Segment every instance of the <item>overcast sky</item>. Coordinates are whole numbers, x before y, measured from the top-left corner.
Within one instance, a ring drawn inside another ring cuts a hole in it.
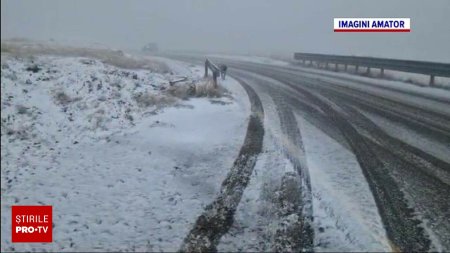
[[[102,0],[1,0],[1,39],[19,37],[43,40],[52,39],[74,43],[79,42],[97,42],[118,48],[140,48],[147,42],[157,42],[161,49],[181,49],[244,53],[310,52],[375,56],[397,58],[431,60],[450,62],[450,0],[435,0],[431,1],[417,0],[313,0],[305,1],[297,0]],[[333,33],[333,17],[410,17],[412,32],[408,33]]]

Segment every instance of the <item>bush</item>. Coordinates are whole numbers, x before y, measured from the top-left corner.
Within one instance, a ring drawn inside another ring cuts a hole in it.
[[[166,106],[175,103],[175,99],[176,98],[163,95],[160,95],[148,93],[139,93],[133,97],[137,104],[142,107],[159,106]]]
[[[69,96],[63,91],[56,91],[54,97],[55,99],[57,104],[63,105],[67,105],[73,102],[80,100],[80,98],[73,98]]]
[[[175,97],[182,99],[187,99],[191,97],[222,97],[227,92],[224,88],[220,86],[215,87],[212,79],[206,79],[194,84],[171,86],[167,91],[167,93]]]

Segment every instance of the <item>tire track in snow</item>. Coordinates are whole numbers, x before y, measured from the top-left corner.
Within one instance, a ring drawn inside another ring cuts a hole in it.
[[[334,139],[300,116],[296,115],[301,125],[301,129],[304,134],[304,139],[308,164],[310,169],[313,193],[314,209],[315,249],[319,252],[331,249],[338,252],[359,251],[382,252],[391,250],[388,243],[387,236],[372,193],[355,156],[352,152],[344,148]]]
[[[448,186],[450,185],[450,164],[447,162],[424,151],[401,140],[394,136],[392,136],[387,133],[370,119],[361,112],[365,111],[366,107],[361,108],[360,104],[351,99],[331,90],[318,89],[319,94],[331,99],[335,104],[339,104],[340,108],[344,111],[352,125],[358,128],[359,132],[370,142],[392,152],[399,159],[401,159],[409,163],[417,169],[430,176],[434,176],[436,180],[440,181]]]
[[[389,163],[399,162],[396,160],[387,158],[389,150],[384,148],[380,149],[378,144],[371,139],[356,125],[350,119],[348,113],[339,106],[347,100],[353,100],[351,104],[361,108],[375,110],[375,113],[390,117],[394,120],[400,121],[407,127],[428,135],[438,142],[440,138],[448,140],[448,126],[444,123],[447,119],[438,115],[426,115],[427,110],[423,111],[412,105],[400,103],[396,101],[389,101],[380,96],[371,94],[365,94],[348,89],[334,88],[331,83],[324,82],[316,78],[307,77],[294,73],[286,73],[282,71],[276,71],[272,68],[257,68],[245,64],[244,66],[236,65],[240,68],[261,74],[280,81],[301,92],[307,91],[314,94],[309,98],[318,99],[314,102],[320,105],[321,110],[343,135],[350,145],[353,152],[356,156],[376,201],[377,206],[388,234],[393,244],[393,249],[408,251],[426,250],[430,248],[430,240],[421,226],[421,222],[415,215],[414,210],[408,206],[406,193],[401,189],[401,184],[389,169]],[[314,96],[319,90],[332,90],[340,94],[343,99],[335,104],[329,101],[329,96]],[[391,105],[387,109],[385,103]],[[380,155],[383,151],[387,155]],[[398,108],[394,111],[388,110]]]
[[[286,94],[271,86],[274,84],[261,76],[253,76],[248,73],[234,73],[243,78],[248,78],[254,84],[259,86],[254,88],[261,92],[269,96],[273,102],[276,116],[272,115],[280,120],[275,122],[281,131],[278,135],[278,143],[274,143],[282,151],[281,155],[287,159],[293,167],[293,172],[285,173],[281,172],[282,178],[280,188],[277,194],[280,202],[277,213],[277,217],[278,221],[271,247],[273,251],[280,252],[313,251],[314,231],[312,227],[313,218],[311,185],[302,138],[298,123],[293,112],[290,104],[285,101]]]
[[[380,147],[390,151],[395,156],[399,159],[410,164],[410,166],[430,176],[444,184],[445,187],[450,190],[449,185],[450,187],[450,164],[431,155],[394,137],[391,136],[385,132],[378,126],[355,108],[343,105],[342,108],[349,114],[351,122],[356,126],[358,126],[366,132],[365,134],[377,145],[377,143]]]
[[[344,108],[349,114],[352,120],[367,132],[367,141],[371,143],[376,153],[381,159],[385,167],[390,168],[394,175],[402,179],[408,175],[412,174],[416,185],[421,183],[422,187],[412,187],[407,184],[400,186],[409,196],[409,205],[415,208],[415,214],[425,219],[424,224],[429,220],[433,220],[433,231],[430,231],[428,223],[423,225],[429,234],[436,248],[443,247],[448,248],[450,243],[448,235],[450,228],[450,224],[445,220],[449,217],[438,210],[449,210],[450,206],[449,202],[445,200],[450,192],[449,177],[448,172],[450,168],[449,164],[421,150],[399,140],[389,135],[368,118],[356,109],[352,107],[345,106]],[[429,196],[425,197],[423,191],[428,192]],[[418,203],[414,199],[422,199]],[[435,240],[436,234],[440,240]]]
[[[372,191],[388,235],[389,239],[398,247],[403,251],[425,251],[429,249],[430,245],[430,241],[424,233],[423,228],[419,227],[420,221],[415,218],[412,209],[408,207],[405,197],[381,161],[376,155],[370,143],[366,142],[364,137],[358,132],[343,113],[340,107],[318,96],[288,80],[284,80],[288,85],[299,90],[320,106],[329,119],[339,128],[349,143],[360,165]]]
[[[403,193],[382,162],[376,155],[372,147],[350,122],[340,107],[329,101],[321,96],[317,96],[308,90],[315,87],[308,79],[304,83],[308,88],[299,86],[298,78],[292,76],[288,76],[272,71],[260,71],[253,69],[249,70],[275,79],[286,84],[292,88],[304,94],[310,101],[319,106],[326,116],[342,133],[350,145],[360,165],[373,194],[389,238],[395,245],[403,251],[427,251],[430,247],[430,240],[425,234],[423,229],[418,225],[422,222],[414,217],[414,211],[408,205]]]
[[[262,150],[264,134],[263,122],[264,118],[264,112],[261,101],[253,89],[246,83],[238,79],[246,91],[251,103],[251,113],[248,125],[247,132],[244,142],[239,154],[226,178],[222,184],[220,193],[213,202],[206,207],[204,212],[198,217],[196,222],[191,230],[186,237],[181,247],[180,251],[185,252],[213,252],[217,251],[217,245],[224,234],[227,233],[233,222],[233,217],[245,189],[248,184],[259,154]]]
[[[281,204],[278,208],[276,226],[283,229],[276,237],[275,241],[268,249],[281,252],[323,250],[332,245],[333,249],[337,249],[346,251],[359,249],[384,250],[389,249],[389,245],[382,243],[385,233],[374,201],[369,203],[365,202],[364,194],[356,194],[360,199],[340,202],[332,207],[338,208],[338,216],[332,214],[330,218],[336,218],[336,227],[333,222],[329,223],[319,220],[314,220],[314,236],[318,235],[319,241],[315,238],[301,235],[302,221],[295,217],[297,213],[302,214],[302,203],[306,198],[301,196],[301,185],[306,185],[300,181],[296,173],[288,173],[283,176],[280,190],[278,194]],[[303,133],[296,130],[301,124],[298,119],[294,121],[292,109],[297,113],[301,112],[302,117],[320,129],[332,139],[336,139],[344,147],[346,143],[337,128],[333,128],[329,121],[319,108],[297,91],[290,89],[276,80],[244,71],[242,77],[249,78],[258,94],[270,97],[272,102],[268,105],[263,99],[265,109],[273,107],[273,113],[270,115],[271,110],[266,111],[266,118],[271,116],[274,123],[279,128],[277,142],[273,144],[283,151],[279,154],[286,157],[291,156],[290,162],[294,170],[300,169],[293,164],[303,164],[300,162],[293,162],[292,158],[302,160],[303,153],[296,145],[303,146]],[[362,207],[356,208],[363,213],[359,215],[361,225],[355,224],[347,218],[349,210],[343,212],[341,207],[347,207],[347,203],[363,203]],[[352,189],[367,185],[358,165],[355,172],[360,173],[361,181],[353,182],[354,177],[345,174],[340,182],[345,182],[347,177]],[[323,214],[324,204],[326,210],[332,210],[328,202],[319,200],[322,206],[319,211]],[[310,237],[316,245],[308,249],[307,242]],[[370,217],[375,215],[378,219],[366,221],[364,217]],[[371,196],[368,185],[362,190]],[[368,228],[375,229],[374,235],[368,234]],[[345,194],[350,192],[341,189],[341,193]],[[351,152],[351,148],[347,147],[347,153]],[[328,193],[336,193],[332,188]],[[352,169],[347,169],[346,172],[351,173]],[[369,243],[365,249],[363,243]],[[331,170],[331,174],[335,175],[335,171]],[[307,216],[307,213],[303,212],[302,216]],[[322,173],[321,177],[329,175]],[[355,197],[351,193],[347,196]],[[274,117],[280,119],[274,121]],[[328,226],[318,227],[324,224]],[[324,227],[328,232],[324,232]],[[358,234],[363,231],[363,235]],[[319,214],[317,217],[322,218]],[[300,137],[300,141],[296,140]],[[346,173],[338,173],[341,175]]]
[[[387,133],[371,119],[365,115],[365,110],[358,107],[359,103],[354,103],[354,100],[341,96],[336,92],[319,89],[320,93],[330,99],[342,109],[347,116],[348,121],[352,124],[371,147],[374,153],[383,164],[387,171],[395,181],[398,189],[403,193],[408,206],[415,210],[411,214],[411,218],[421,220],[421,224],[417,226],[417,231],[421,232],[424,228],[428,238],[423,240],[424,245],[429,238],[432,242],[430,250],[437,250],[448,249],[450,244],[448,235],[449,231],[448,216],[444,210],[449,210],[448,197],[448,193],[450,190],[450,164],[440,158],[434,156],[421,149],[411,145],[400,139]]]
[[[303,143],[299,127],[292,110],[283,100],[278,94],[272,94],[273,100],[279,115],[282,132],[287,136],[288,141],[283,145],[284,151],[287,157],[293,165],[299,180],[292,175],[285,175],[283,179],[281,192],[288,202],[294,204],[298,205],[290,211],[284,213],[285,220],[281,230],[277,231],[275,242],[275,249],[280,252],[293,251],[312,251],[313,245],[314,232],[312,228],[313,215],[312,204],[312,195],[310,179],[308,168],[306,161]],[[294,199],[296,190],[300,196],[300,200]],[[294,189],[294,184],[297,184],[297,189]],[[298,216],[293,216],[294,213]]]
[[[301,85],[311,88],[317,91],[321,90],[326,91],[333,91],[346,100],[351,100],[361,108],[362,107],[366,110],[371,110],[378,114],[382,114],[390,119],[401,122],[418,130],[427,134],[427,135],[436,137],[436,140],[441,140],[448,143],[450,139],[450,117],[446,114],[430,110],[406,103],[403,101],[389,99],[377,94],[368,93],[342,86],[337,87],[330,82],[321,80],[319,76],[315,78],[286,70],[275,70],[274,68],[265,66],[259,68],[246,64],[236,64],[237,67],[253,72],[268,76],[278,80],[294,80],[297,82],[293,86],[299,86],[298,80],[302,80]]]

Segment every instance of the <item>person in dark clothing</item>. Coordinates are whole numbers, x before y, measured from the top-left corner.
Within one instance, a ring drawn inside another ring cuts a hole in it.
[[[227,68],[228,67],[224,64],[222,64],[218,67],[220,68],[220,72],[222,80],[225,80]]]

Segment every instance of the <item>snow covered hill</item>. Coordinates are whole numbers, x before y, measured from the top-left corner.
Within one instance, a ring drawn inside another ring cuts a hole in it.
[[[8,251],[94,251],[122,250],[129,251],[175,251],[197,217],[219,190],[220,185],[238,153],[245,135],[249,112],[249,104],[245,92],[236,81],[229,79],[221,82],[222,89],[219,93],[211,92],[201,77],[201,68],[184,65],[183,75],[187,75],[185,81],[171,85],[172,81],[181,79],[176,73],[158,73],[147,70],[118,68],[90,58],[53,56],[19,57],[2,53],[1,68],[1,215],[1,251]],[[53,205],[53,244],[11,244],[11,205]],[[176,63],[178,71],[183,64]]]

